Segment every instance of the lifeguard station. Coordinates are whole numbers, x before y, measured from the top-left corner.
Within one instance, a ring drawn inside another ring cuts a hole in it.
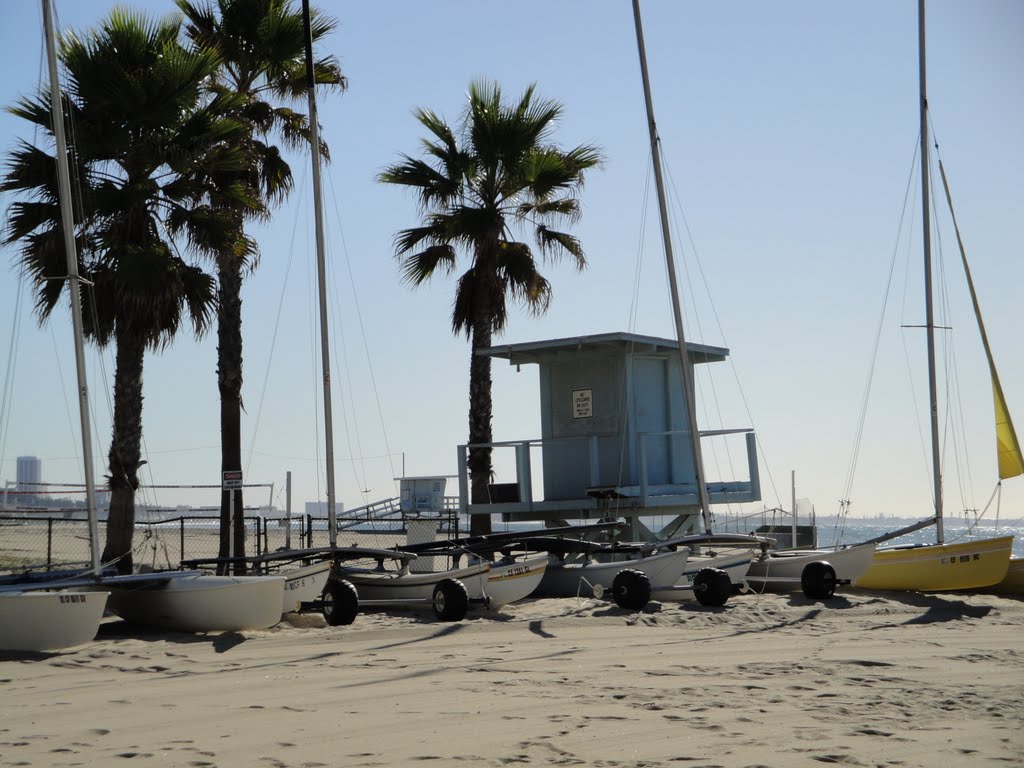
[[[541,437],[491,443],[497,482],[491,484],[489,504],[471,504],[467,465],[468,445],[459,446],[459,495],[461,512],[472,515],[500,513],[505,521],[542,521],[548,525],[570,520],[625,518],[634,536],[649,537],[653,534],[640,518],[660,517],[671,521],[661,528],[682,534],[698,530],[699,506],[685,397],[681,386],[679,349],[675,340],[619,332],[491,347],[478,352],[516,365],[535,364],[539,366]],[[701,440],[746,440],[739,450],[746,455],[747,478],[706,481],[711,503],[737,503],[761,500],[754,430],[745,428],[701,432]],[[728,349],[689,343],[685,346],[692,375],[694,365],[725,361]],[[514,476],[502,477],[502,467],[511,464],[507,451],[514,454]]]

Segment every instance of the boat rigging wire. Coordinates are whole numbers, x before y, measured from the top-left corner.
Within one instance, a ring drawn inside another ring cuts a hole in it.
[[[918,133],[907,178],[903,204],[899,219],[895,241],[892,249],[885,287],[869,361],[868,370],[862,394],[859,414],[842,494],[839,501],[840,507],[837,519],[837,541],[840,541],[845,528],[845,524],[852,502],[851,496],[856,469],[862,444],[872,383],[876,368],[884,324],[898,255],[911,195],[915,194],[913,184],[918,155],[919,135]]]
[[[24,284],[24,272],[19,270],[16,282],[16,291],[11,330],[2,396],[0,400],[0,467],[4,466],[11,411],[15,381],[14,376],[20,342],[21,318],[21,307]]]

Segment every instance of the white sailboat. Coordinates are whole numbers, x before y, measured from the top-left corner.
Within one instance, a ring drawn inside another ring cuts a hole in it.
[[[547,571],[549,559],[545,552],[531,557],[526,557],[520,560],[500,560],[493,563],[489,572],[485,587],[484,597],[488,608],[497,609],[527,597],[535,592]]]
[[[464,615],[470,597],[460,578],[486,577],[487,565],[477,566],[464,573],[460,570],[441,574],[417,574],[410,571],[406,560],[398,559],[398,569],[384,570],[382,559],[379,569],[370,570],[344,566],[336,562],[323,593],[325,616],[330,624],[346,624],[354,620],[359,603],[371,600],[390,603],[432,601],[437,616],[451,620],[460,620]],[[307,95],[308,101],[316,252],[323,397],[326,483],[329,543],[331,548],[337,548],[336,493],[334,462],[333,418],[330,364],[325,245],[322,205],[320,148],[315,86],[309,1],[303,0],[302,7],[305,28]]]
[[[109,593],[75,594],[63,591],[20,591],[0,592],[0,650],[46,651],[75,646],[92,640],[96,635]],[[92,572],[97,579],[100,575],[98,526],[93,475],[87,381],[85,364],[77,254],[75,242],[67,152],[61,105],[61,91],[58,78],[51,1],[42,0],[46,60],[50,84],[51,109],[57,152],[58,188],[72,311],[83,459],[86,481],[88,522]]]
[[[659,138],[655,121],[639,4],[639,0],[633,0],[633,12],[644,92],[654,175],[658,196],[659,212],[680,364],[681,384],[685,399],[698,500],[703,518],[706,541],[710,543],[713,537],[710,502],[696,416],[695,391],[687,358],[682,308],[677,282],[663,178]],[[701,552],[701,545],[695,541],[689,570],[680,574],[677,580],[668,584],[652,582],[654,595],[659,599],[676,600],[695,597],[703,603],[720,605],[727,601],[731,583],[742,583],[760,539],[747,536],[744,542],[737,541],[729,552]]]
[[[833,569],[836,581],[853,584],[863,575],[872,563],[876,547],[875,543],[866,543],[849,546],[836,546],[828,548],[800,547],[796,545],[799,537],[798,512],[794,473],[792,483],[792,504],[790,534],[789,539],[793,546],[779,549],[763,548],[752,560],[746,576],[747,584],[756,591],[791,591],[803,586],[802,579],[805,569],[812,563],[826,560]],[[817,540],[816,530],[812,539]],[[766,535],[770,536],[774,533],[769,531]]]
[[[110,588],[109,609],[128,623],[186,632],[218,632],[263,629],[279,623],[282,613],[282,599],[285,577],[249,576],[222,576],[195,574],[183,574],[157,583]]]
[[[605,591],[612,592],[617,580],[621,580],[623,573],[642,574],[645,578],[646,598],[636,608],[642,608],[656,590],[664,590],[678,583],[682,576],[687,562],[688,550],[684,548],[654,552],[638,548],[633,555],[604,554],[599,546],[594,552],[586,551],[566,557],[551,555],[551,562],[536,591],[537,595],[566,596],[589,596],[589,592],[580,592],[586,587],[599,596]]]
[[[925,0],[918,0],[920,150],[925,294],[934,513],[931,518],[880,538],[884,540],[928,526],[935,526],[936,543],[925,545],[886,547],[877,550],[870,566],[856,584],[865,589],[895,590],[945,591],[988,587],[1000,583],[1006,576],[1012,548],[1013,536],[1007,536],[950,543],[945,542],[943,522],[943,493],[941,472],[935,342],[932,288],[931,229],[929,214],[929,142],[925,44]],[[995,405],[999,480],[1024,474],[1024,458],[1011,421],[986,334],[958,226],[956,229],[958,243],[991,376]],[[945,174],[940,163],[940,170],[951,213],[952,206]]]
[[[107,603],[108,593],[93,592],[76,594],[70,591],[51,591],[13,592],[0,594],[0,651],[24,651],[43,652],[60,650],[88,643],[95,638]]]
[[[105,605],[112,612],[131,622],[187,631],[218,631],[263,628],[276,623],[280,618],[284,578],[261,583],[257,580],[176,572],[105,576],[101,565],[93,470],[78,268],[67,158],[67,149],[61,106],[51,0],[42,0],[58,171],[60,203],[72,309],[92,566],[90,574],[68,579],[49,581],[38,579],[23,584],[11,583],[0,596],[5,624],[15,625],[19,606],[24,606],[27,620],[37,627],[43,642],[52,647],[53,630],[38,618],[47,607],[56,614],[76,612],[75,621],[84,623],[86,616],[97,614],[90,638],[94,637]],[[25,599],[30,590],[53,589],[60,586],[76,591],[58,593],[56,600]],[[84,637],[87,630],[83,629],[73,637]]]

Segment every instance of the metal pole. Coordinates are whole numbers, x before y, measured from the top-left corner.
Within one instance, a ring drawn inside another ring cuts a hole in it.
[[[101,574],[98,522],[95,491],[85,358],[77,251],[75,238],[71,191],[60,84],[58,75],[51,4],[49,0],[42,0],[44,30],[50,85],[51,113],[57,152],[57,164],[60,206],[71,304],[80,418],[92,571],[98,578]]]
[[[934,490],[936,538],[939,545],[944,542],[942,485],[941,474],[941,451],[939,441],[938,402],[936,364],[934,312],[933,303],[929,204],[929,149],[927,111],[925,32],[925,0],[918,1],[919,39],[919,59],[921,167],[923,242],[929,392],[932,463]]]
[[[682,309],[678,290],[661,165],[660,151],[647,65],[639,5],[639,0],[633,0],[633,10],[646,106],[654,172],[658,195],[660,220],[677,337],[681,379],[687,410],[699,503],[702,510],[705,530],[708,534],[712,533],[710,502],[707,490],[696,413],[695,393],[686,351]]]
[[[232,488],[229,492],[229,530],[233,534],[229,536],[228,549],[229,563],[227,573],[235,573],[234,563],[230,561],[234,556],[234,530],[235,508],[235,490]]]
[[[792,547],[794,548],[798,546],[797,540],[798,532],[797,507],[795,477],[795,470],[791,470],[791,480],[792,518],[791,525]]]
[[[303,0],[303,17],[305,33],[305,50],[311,150],[318,280],[324,401],[325,447],[329,540],[331,546],[336,546],[337,535],[335,511],[335,488],[332,409],[331,391],[325,256],[320,169],[321,165],[315,91],[315,85],[309,0]]]
[[[292,488],[292,476],[290,471],[286,471],[286,519],[287,521],[285,539],[285,549],[291,549],[292,504],[291,494]]]

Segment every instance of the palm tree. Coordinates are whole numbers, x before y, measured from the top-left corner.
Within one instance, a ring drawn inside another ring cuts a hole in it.
[[[66,75],[63,115],[73,141],[70,151],[80,272],[94,286],[83,294],[84,330],[99,345],[116,344],[113,433],[109,455],[110,510],[103,561],[115,561],[122,572],[131,571],[134,506],[141,456],[144,354],[146,350],[168,346],[185,321],[200,335],[210,323],[214,294],[212,278],[180,256],[163,223],[170,214],[200,206],[209,197],[204,177],[241,166],[235,142],[238,127],[222,114],[233,106],[227,98],[203,98],[203,82],[215,72],[219,62],[212,52],[186,51],[179,42],[180,19],[155,21],[135,12],[115,9],[97,29],[64,38],[59,53]],[[59,304],[64,287],[65,264],[54,158],[48,151],[21,140],[7,158],[0,190],[21,194],[10,207],[4,241],[19,244],[19,263],[37,282],[36,311],[43,322]],[[42,136],[53,136],[48,88],[11,106],[8,111],[34,124]],[[250,197],[241,185],[233,191],[240,203]],[[192,234],[192,224],[185,223],[182,230]],[[195,232],[197,238],[209,237],[204,230]]]
[[[552,286],[539,272],[532,248],[515,237],[518,230],[531,228],[542,258],[571,258],[580,270],[587,265],[580,241],[569,233],[549,228],[549,223],[578,220],[581,212],[578,194],[584,183],[584,172],[601,164],[600,150],[590,145],[581,145],[566,151],[548,141],[563,108],[558,102],[536,99],[532,84],[515,103],[505,104],[498,84],[478,81],[470,86],[468,104],[457,133],[432,111],[418,108],[414,115],[431,136],[423,141],[426,161],[402,154],[402,161],[383,170],[378,180],[413,188],[423,208],[425,224],[398,232],[394,243],[405,281],[419,286],[436,272],[454,273],[459,248],[468,253],[469,267],[458,280],[451,324],[455,334],[465,332],[470,341],[469,469],[471,476],[471,503],[488,503],[492,467],[490,446],[492,438],[491,359],[477,352],[491,346],[492,336],[503,331],[507,322],[507,297],[523,303],[533,314],[541,314],[549,307]],[[490,533],[490,516],[477,516],[472,519],[471,534]]]
[[[309,140],[308,118],[289,105],[306,96],[305,39],[302,14],[294,8],[291,0],[220,0],[204,2],[177,0],[187,20],[187,34],[197,49],[214,51],[222,61],[213,87],[215,92],[233,94],[241,100],[233,116],[245,128],[241,146],[247,158],[246,167],[236,174],[226,174],[218,181],[229,186],[240,180],[258,192],[265,211],[283,199],[293,186],[291,170],[270,137],[277,136],[287,148],[299,148]],[[228,216],[236,236],[223,247],[206,248],[218,267],[218,385],[220,394],[222,471],[241,470],[242,307],[241,288],[244,271],[254,266],[256,251],[244,234],[245,217],[258,212],[234,205],[231,199],[214,199],[213,206]],[[342,90],[348,85],[335,58],[327,57],[315,62],[314,75],[317,84]],[[222,494],[220,556],[228,555],[229,499],[226,491]],[[338,22],[313,12],[311,25],[314,43],[334,29]],[[244,554],[245,539],[242,515],[236,515],[234,553]],[[241,491],[234,502],[241,508]]]

